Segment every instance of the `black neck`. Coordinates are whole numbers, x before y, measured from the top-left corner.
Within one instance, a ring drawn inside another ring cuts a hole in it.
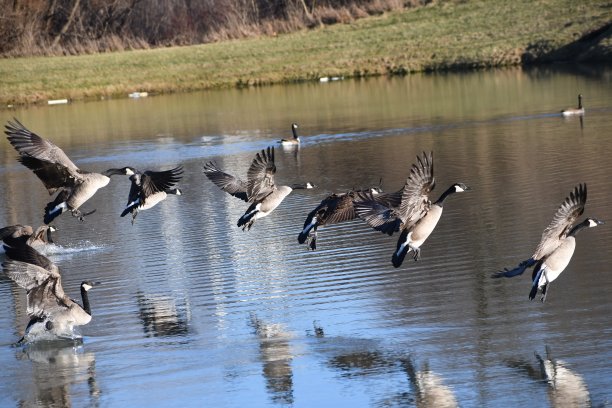
[[[581,223],[574,226],[569,232],[567,236],[574,236],[581,230],[589,226],[590,224],[589,220],[587,219]]]
[[[125,171],[123,169],[119,169],[113,168],[107,170],[103,173],[104,175],[109,177],[115,175],[125,175]]]
[[[48,228],[46,232],[46,235],[47,243],[54,243],[53,239],[52,238],[52,233],[51,228]]]
[[[578,109],[582,109],[582,98],[580,95],[578,98]]]
[[[83,305],[83,308],[87,314],[91,316],[91,312],[90,305],[88,297],[88,292],[81,284],[81,293]]]
[[[295,190],[296,189],[307,189],[307,185],[305,184],[292,184],[290,187]]]
[[[454,185],[450,187],[445,191],[442,194],[439,198],[434,204],[438,205],[438,206],[442,207],[445,199],[451,194],[456,192],[455,187]]]
[[[294,127],[292,127],[292,131],[294,139],[298,139],[299,138],[297,132],[296,128]]]

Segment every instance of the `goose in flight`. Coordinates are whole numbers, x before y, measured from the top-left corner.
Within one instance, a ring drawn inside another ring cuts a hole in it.
[[[128,199],[128,203],[121,215],[122,218],[130,212],[132,215],[132,223],[133,225],[139,210],[144,210],[149,209],[167,198],[169,194],[178,195],[182,195],[181,189],[173,188],[175,184],[179,182],[182,177],[183,170],[182,165],[169,170],[161,171],[146,171],[142,173],[134,170],[132,175],[130,176],[131,186]]]
[[[358,216],[363,219],[374,229],[390,235],[397,231],[401,232],[397,243],[397,247],[392,257],[392,263],[396,268],[401,265],[405,257],[410,251],[414,252],[413,260],[420,260],[420,248],[433,231],[441,217],[445,199],[453,193],[461,193],[471,189],[463,183],[455,183],[442,193],[438,200],[432,203],[428,197],[435,185],[433,162],[433,153],[428,154],[424,152],[422,156],[417,156],[417,164],[413,164],[408,178],[404,186],[399,206],[390,206],[379,201],[371,193],[359,193],[355,203],[355,210]]]
[[[314,185],[309,182],[301,184],[294,184],[290,186],[276,186],[274,178],[276,168],[274,161],[274,147],[269,147],[257,153],[248,170],[246,182],[219,169],[214,162],[208,162],[203,167],[205,175],[216,185],[224,191],[251,204],[236,225],[248,231],[256,220],[268,215],[295,189],[305,189],[314,188]]]
[[[24,335],[18,344],[40,340],[51,340],[57,338],[74,338],[73,327],[88,324],[92,317],[88,295],[88,291],[99,283],[88,281],[83,281],[80,285],[83,307],[66,295],[62,287],[59,267],[28,245],[17,247],[4,247],[8,258],[2,265],[6,275],[21,287],[27,291],[27,313],[30,319]]]
[[[587,198],[587,184],[578,184],[557,210],[551,222],[542,234],[540,241],[533,255],[528,259],[522,262],[516,267],[510,270],[508,268],[494,274],[493,277],[512,277],[520,275],[528,268],[535,266],[532,275],[532,286],[529,296],[530,301],[535,298],[537,291],[541,292],[540,300],[544,303],[550,285],[568,265],[573,255],[575,248],[575,235],[584,228],[592,228],[600,225],[604,222],[594,218],[588,218],[576,226],[572,226],[576,219],[583,214]]]
[[[88,172],[80,169],[74,164],[62,150],[50,141],[39,136],[29,130],[15,118],[14,122],[8,121],[5,132],[9,141],[20,155],[18,160],[24,165],[34,172],[37,177],[41,180],[51,195],[60,190],[53,202],[48,203],[45,209],[44,223],[48,224],[64,212],[69,211],[81,221],[95,210],[86,213],[80,212],[79,207],[92,197],[98,190],[108,184],[112,175],[131,175],[134,171],[128,167],[119,169],[113,168],[101,173]]]
[[[320,204],[309,213],[304,223],[303,229],[298,236],[298,241],[301,245],[306,242],[311,250],[316,250],[316,244],[318,228],[326,225],[330,225],[355,219],[357,216],[354,207],[354,201],[357,194],[369,192],[375,197],[377,201],[385,201],[390,206],[398,206],[401,199],[401,191],[397,193],[382,194],[382,189],[378,187],[374,187],[367,190],[354,190],[344,193],[333,193],[322,200]]]

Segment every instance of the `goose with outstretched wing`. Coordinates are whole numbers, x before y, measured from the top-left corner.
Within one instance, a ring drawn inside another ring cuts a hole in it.
[[[134,170],[134,174],[130,176],[131,185],[127,205],[121,215],[123,217],[131,212],[133,225],[139,211],[149,209],[167,198],[168,195],[182,195],[182,191],[174,186],[181,180],[183,171],[182,166],[163,171],[153,171],[149,170],[141,172]]]
[[[277,186],[274,179],[276,168],[274,161],[274,147],[269,147],[257,153],[248,170],[246,182],[234,176],[222,171],[212,162],[206,163],[203,167],[205,175],[216,185],[224,191],[251,204],[243,215],[238,221],[237,225],[248,231],[256,220],[267,216],[295,189],[309,189],[315,187],[311,182],[296,184],[289,186]]]
[[[35,174],[43,183],[50,195],[59,192],[55,199],[45,206],[44,224],[48,224],[64,212],[69,211],[82,221],[85,217],[96,210],[84,213],[78,209],[96,193],[98,189],[106,186],[109,182],[112,175],[132,175],[132,169],[128,167],[109,169],[102,173],[89,172],[79,169],[61,149],[50,141],[32,132],[16,119],[9,121],[5,127],[5,132],[9,141],[20,155],[18,160]]]
[[[429,196],[435,186],[433,159],[433,153],[424,153],[417,157],[417,163],[412,165],[410,174],[405,183],[400,204],[394,207],[382,202],[370,193],[360,193],[355,203],[355,209],[359,217],[363,219],[376,230],[391,235],[395,232],[400,232],[396,249],[392,257],[392,262],[395,267],[401,266],[406,255],[412,251],[414,261],[420,259],[420,248],[433,231],[442,215],[444,201],[449,195],[470,190],[468,186],[463,183],[455,183],[442,193],[438,200],[432,203]]]

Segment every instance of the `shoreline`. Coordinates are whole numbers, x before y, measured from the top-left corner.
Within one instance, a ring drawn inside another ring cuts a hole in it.
[[[386,13],[380,16],[368,17],[346,24],[339,24],[272,37],[260,37],[189,46],[74,56],[0,59],[0,109],[33,105],[47,105],[49,100],[59,103],[124,98],[133,93],[150,95],[319,81],[323,77],[359,78],[381,76],[398,76],[421,72],[452,72],[517,66],[526,67],[562,63],[599,63],[608,64],[612,62],[612,27],[603,0],[584,5],[562,0],[553,0],[545,4],[519,0],[511,8],[502,0],[491,0],[466,3],[439,3],[429,6]]]

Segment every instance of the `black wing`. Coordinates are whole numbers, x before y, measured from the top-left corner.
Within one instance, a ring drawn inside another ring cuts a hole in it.
[[[222,171],[216,166],[214,162],[210,162],[203,165],[203,170],[208,179],[224,191],[248,203],[247,190],[247,186],[245,182],[233,176]]]

